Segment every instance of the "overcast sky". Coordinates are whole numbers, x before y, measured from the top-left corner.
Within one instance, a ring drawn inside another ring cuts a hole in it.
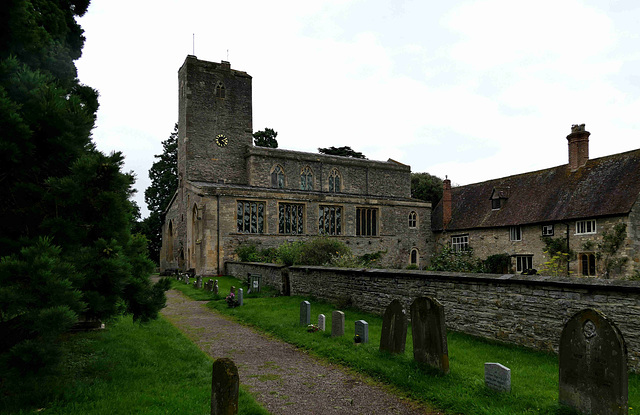
[[[214,62],[229,60],[232,68],[248,72],[253,78],[253,131],[269,127],[278,131],[279,148],[316,152],[318,147],[347,145],[375,160],[393,159],[412,166],[412,171],[450,177],[454,184],[467,184],[567,163],[567,137],[572,124],[583,124],[590,133],[590,158],[640,148],[640,2],[635,0],[488,0],[470,1],[332,0],[296,1],[94,0],[80,23],[87,37],[82,58],[77,63],[80,80],[100,92],[100,108],[93,136],[98,148],[105,152],[120,151],[126,155],[126,170],[136,172],[137,202],[147,216],[143,192],[149,184],[148,171],[178,118],[178,70],[188,54]]]

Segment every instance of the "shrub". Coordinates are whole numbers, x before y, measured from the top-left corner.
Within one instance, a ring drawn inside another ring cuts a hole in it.
[[[441,246],[440,251],[431,257],[431,265],[428,270],[439,271],[468,272],[483,272],[484,270],[481,260],[474,256],[472,248],[462,251],[455,251],[449,246]]]
[[[275,255],[277,259],[277,262],[287,266],[289,266],[300,263],[300,259],[303,245],[304,244],[300,242],[296,242],[290,243],[286,242],[279,246],[275,251]]]
[[[507,254],[496,254],[488,257],[483,262],[483,266],[484,270],[488,273],[503,274],[509,272],[510,260],[510,256]]]
[[[410,264],[405,268],[408,270],[417,270],[419,269],[417,264]]]
[[[315,265],[319,266],[329,264],[334,256],[339,256],[352,253],[350,250],[343,242],[325,237],[319,237],[307,242],[302,245],[300,260],[300,265]]]

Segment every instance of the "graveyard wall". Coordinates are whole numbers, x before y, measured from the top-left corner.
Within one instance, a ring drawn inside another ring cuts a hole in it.
[[[307,296],[336,303],[350,299],[354,307],[380,315],[393,299],[399,299],[407,310],[414,298],[424,295],[434,297],[444,305],[448,329],[486,338],[557,353],[562,328],[572,315],[585,308],[595,308],[611,319],[621,331],[628,349],[629,369],[640,374],[640,283],[631,281],[511,275],[473,274],[400,270],[353,269],[300,266],[280,269],[280,273],[288,271],[292,295]],[[247,272],[266,274],[272,268],[263,264],[247,264],[226,262],[227,274],[246,277]],[[276,288],[282,289],[282,279],[271,277],[280,283]]]

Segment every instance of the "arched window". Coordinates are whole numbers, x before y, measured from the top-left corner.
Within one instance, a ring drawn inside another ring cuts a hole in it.
[[[300,189],[303,190],[313,190],[313,173],[310,167],[308,166],[307,166],[302,169],[301,173],[300,182]]]
[[[341,191],[341,178],[339,173],[337,169],[335,168],[331,170],[329,177],[329,192],[336,193],[337,193]]]
[[[279,165],[277,165],[272,169],[271,176],[271,186],[273,187],[280,188],[284,188],[285,186],[285,177],[283,168]]]
[[[416,228],[417,226],[417,214],[415,211],[411,211],[409,214],[408,221],[409,228]]]
[[[418,266],[419,265],[418,263],[419,253],[416,247],[411,250],[410,257],[410,264]]]
[[[173,261],[174,257],[173,258],[174,242],[174,234],[172,221],[170,219],[167,229],[166,251],[166,260],[169,261]]]
[[[221,81],[216,84],[215,91],[215,97],[218,98],[225,98],[226,96],[226,91],[224,86]]]

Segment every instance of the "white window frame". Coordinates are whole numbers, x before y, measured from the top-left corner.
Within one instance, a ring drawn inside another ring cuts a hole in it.
[[[516,273],[521,273],[525,270],[529,270],[533,268],[533,255],[515,255],[516,263]],[[523,262],[525,262],[526,260],[526,265],[530,265],[531,266],[527,268],[523,267]]]
[[[542,225],[542,236],[554,236],[554,225],[552,224],[550,225]]]
[[[451,247],[454,252],[468,251],[469,247],[469,235],[467,234],[465,235],[460,235],[452,236],[451,239]]]
[[[576,221],[576,226],[575,230],[576,230],[575,235],[597,234],[597,224],[595,219],[591,219],[593,220],[588,220]]]
[[[509,230],[510,241],[516,242],[522,240],[522,228],[519,226],[511,226]]]

